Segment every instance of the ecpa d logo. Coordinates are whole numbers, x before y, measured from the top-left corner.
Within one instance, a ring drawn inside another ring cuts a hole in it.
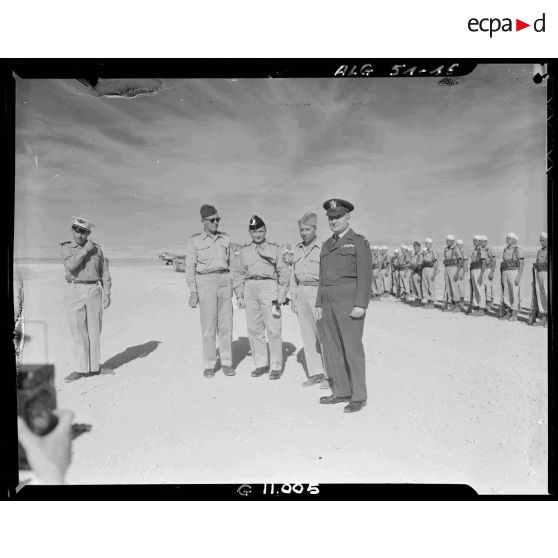
[[[519,19],[515,18],[515,28],[512,22],[512,18],[480,18],[482,19],[472,18],[468,20],[468,30],[472,32],[488,32],[491,39],[493,34],[499,32],[507,32],[520,31],[532,26],[533,30],[536,32],[545,32],[545,13],[543,13],[541,17],[535,20],[532,25]]]

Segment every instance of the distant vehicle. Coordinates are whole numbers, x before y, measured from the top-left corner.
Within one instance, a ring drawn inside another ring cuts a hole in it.
[[[157,257],[165,263],[165,265],[172,265],[173,261],[176,256],[177,255],[171,252],[163,252]]]
[[[176,255],[173,260],[173,264],[175,271],[180,272],[185,272],[185,268],[186,256],[184,255]]]

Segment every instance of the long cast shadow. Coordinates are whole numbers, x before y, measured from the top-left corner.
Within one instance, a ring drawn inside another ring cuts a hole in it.
[[[143,358],[153,352],[161,342],[159,341],[150,341],[143,344],[129,347],[120,353],[110,358],[102,364],[102,367],[113,369],[113,370],[138,358]]]
[[[286,365],[287,358],[288,359],[296,350],[296,349],[295,345],[289,342],[283,342],[282,345],[282,350],[283,362],[282,369],[283,373]]]
[[[239,365],[242,360],[250,354],[250,346],[249,341],[247,337],[239,337],[239,339],[232,341],[232,367],[235,368]]]

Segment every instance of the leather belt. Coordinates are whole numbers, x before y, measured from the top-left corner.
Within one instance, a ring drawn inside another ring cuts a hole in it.
[[[534,264],[537,271],[547,271],[548,269],[548,264],[546,263],[537,263],[539,264]]]
[[[274,278],[270,277],[257,276],[254,276],[246,278],[246,280],[275,280]]]
[[[68,283],[73,284],[96,284],[100,281],[98,280],[86,281],[80,280],[76,280],[74,281],[68,281]]]
[[[429,268],[433,267],[433,262],[423,262],[422,267]]]
[[[519,262],[507,261],[502,261],[501,265],[501,269],[505,270],[508,269],[519,269],[520,265]]]
[[[306,286],[319,286],[319,281],[300,281],[302,282],[298,282],[297,285]]]
[[[457,266],[458,264],[458,260],[451,259],[448,259],[444,260],[444,265],[447,266]]]
[[[205,275],[214,274],[229,273],[229,270],[225,270],[217,270],[205,272],[196,272],[196,275]]]

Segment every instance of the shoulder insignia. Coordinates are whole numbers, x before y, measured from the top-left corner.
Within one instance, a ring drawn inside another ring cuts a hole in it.
[[[280,247],[279,244],[274,241],[267,240],[268,244],[276,246],[276,247]]]
[[[61,242],[60,245],[62,246],[71,244],[71,241],[63,241],[65,242]]]
[[[195,236],[199,236],[202,234],[199,232],[197,233],[192,234],[190,238],[197,237]]]
[[[229,236],[227,232],[223,231],[219,231],[219,234],[225,236]]]

